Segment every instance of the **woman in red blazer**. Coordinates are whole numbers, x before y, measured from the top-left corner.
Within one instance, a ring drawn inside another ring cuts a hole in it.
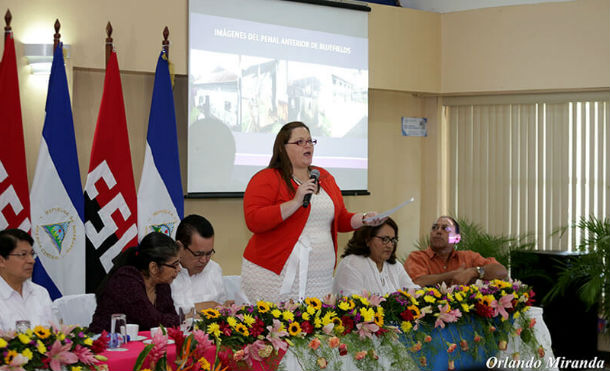
[[[377,213],[351,213],[346,210],[341,193],[332,175],[322,168],[311,166],[316,140],[312,140],[308,127],[303,122],[292,122],[283,126],[276,137],[269,166],[253,176],[248,185],[244,197],[244,211],[246,224],[253,234],[244,252],[242,266],[242,288],[252,303],[259,300],[280,301],[310,297],[323,297],[332,291],[332,276],[336,261],[337,241],[337,232],[348,232],[365,225],[365,218],[374,217]],[[304,208],[304,197],[310,193],[310,204]],[[318,183],[312,176],[312,171],[320,173]],[[378,224],[383,221],[375,219],[372,223]]]

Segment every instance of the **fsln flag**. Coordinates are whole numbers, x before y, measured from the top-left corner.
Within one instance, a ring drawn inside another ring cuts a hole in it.
[[[18,228],[30,233],[31,228],[27,173],[19,90],[18,76],[14,40],[12,32],[7,32],[5,37],[3,57],[0,63],[0,125],[2,136],[0,147],[0,230],[11,228]]]
[[[112,52],[107,65],[102,98],[93,141],[89,170],[85,187],[86,274],[86,292],[94,292],[101,281],[113,266],[112,259],[124,249],[137,244],[137,202],[135,188],[120,75],[116,53]]]
[[[158,59],[155,76],[150,113],[144,163],[138,193],[138,237],[140,241],[148,233],[156,231],[175,237],[176,228],[184,214],[184,201],[182,189],[177,134],[174,101],[167,55],[163,50]]]
[[[80,294],[85,292],[85,255],[84,202],[80,176],[72,112],[63,55],[63,46],[61,42],[55,49],[49,80],[46,104],[46,112],[36,169],[30,194],[31,206],[32,234],[43,270],[38,266],[34,269],[33,281],[47,287],[53,299],[62,295]]]

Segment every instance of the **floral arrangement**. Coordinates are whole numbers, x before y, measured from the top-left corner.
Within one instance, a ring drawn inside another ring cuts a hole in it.
[[[100,336],[99,340],[94,340],[85,328],[73,326],[45,327],[37,326],[33,329],[29,329],[24,332],[0,332],[0,371],[18,371],[44,369],[49,369],[55,371],[66,370],[70,371],[99,370],[105,367],[101,362],[107,360],[100,353],[106,349],[107,345],[106,336]]]
[[[308,298],[301,302],[276,303],[260,301],[253,305],[220,307],[203,310],[192,334],[184,338],[179,330],[169,329],[170,336],[175,339],[178,352],[176,370],[218,370],[222,367],[233,370],[276,369],[285,353],[291,351],[303,370],[338,369],[345,366],[350,369],[431,369],[440,354],[446,357],[444,368],[452,369],[465,357],[481,360],[485,355],[506,349],[510,337],[517,337],[539,357],[544,357],[544,349],[538,345],[532,330],[534,323],[527,318],[527,311],[533,302],[534,292],[518,281],[504,281],[495,280],[467,286],[441,286],[398,291],[384,296],[366,294],[343,297],[329,295],[322,299]],[[165,370],[166,364],[156,370]]]

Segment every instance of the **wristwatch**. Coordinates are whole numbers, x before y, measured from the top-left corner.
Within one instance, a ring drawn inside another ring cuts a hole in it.
[[[475,267],[478,274],[478,278],[482,280],[485,274],[485,270],[484,267],[480,266],[476,266],[478,267]]]

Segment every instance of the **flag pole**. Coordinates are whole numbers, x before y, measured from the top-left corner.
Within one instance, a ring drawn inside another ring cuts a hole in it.
[[[106,36],[105,45],[105,63],[106,67],[107,67],[110,56],[113,50],[113,40],[112,35],[113,29],[109,20],[106,27],[107,38]]]

